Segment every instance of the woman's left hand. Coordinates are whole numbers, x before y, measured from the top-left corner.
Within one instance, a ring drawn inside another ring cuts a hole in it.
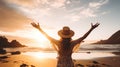
[[[32,22],[31,25],[36,28],[39,29],[40,29],[40,27],[39,23],[35,24],[37,23]]]

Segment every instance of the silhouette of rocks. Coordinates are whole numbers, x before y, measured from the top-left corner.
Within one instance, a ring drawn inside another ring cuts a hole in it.
[[[102,65],[108,67],[112,67],[110,65],[106,64],[103,63]]]
[[[36,67],[34,65],[30,65],[30,66],[28,64],[24,64],[24,63],[20,65],[20,67]]]
[[[91,65],[86,65],[89,67],[102,67],[99,65],[93,64]]]
[[[80,64],[76,64],[75,67],[84,67],[84,65]]]
[[[85,53],[90,54],[92,52],[87,52]]]
[[[112,54],[119,55],[120,55],[120,52],[112,52]]]
[[[0,36],[0,48],[4,48],[13,47],[25,47],[25,45],[23,45],[16,40],[12,40],[10,43],[8,40],[5,36]]]
[[[0,47],[5,47],[9,46],[9,44],[8,39],[4,36],[0,36]]]
[[[0,48],[0,54],[6,54],[6,50],[5,50],[2,48]]]
[[[15,51],[17,52],[11,52],[11,55],[15,55],[20,54],[22,53],[19,51]]]
[[[97,64],[98,64],[100,63],[96,61],[92,61],[92,63]]]
[[[9,45],[11,46],[9,47],[23,47],[25,46],[21,44],[16,40],[12,40]]]
[[[96,44],[120,44],[120,30],[116,32],[110,37],[106,40],[102,40],[95,43]]]
[[[0,56],[0,59],[4,59],[8,58],[8,56]]]
[[[29,67],[29,65],[23,63],[23,64],[20,65],[20,67]]]
[[[33,65],[31,65],[31,67],[36,67]]]
[[[84,65],[79,63],[80,64],[75,64],[75,67],[113,67],[111,65],[99,62],[95,60],[91,61],[90,62],[90,63]]]

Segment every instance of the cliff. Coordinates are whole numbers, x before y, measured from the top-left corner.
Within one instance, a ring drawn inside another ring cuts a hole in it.
[[[102,40],[95,43],[96,44],[120,44],[120,30],[116,32],[110,37],[106,40]]]
[[[15,47],[25,47],[25,45],[23,45],[16,40],[12,40],[10,43],[8,40],[5,36],[0,36],[0,48]]]

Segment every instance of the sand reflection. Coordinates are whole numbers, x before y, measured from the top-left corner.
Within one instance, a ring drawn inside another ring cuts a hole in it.
[[[116,56],[114,54],[110,53],[101,53],[97,52],[99,53],[89,53],[91,54],[85,53],[73,53],[72,58],[75,59],[91,59],[103,57],[109,57]],[[45,52],[27,52],[25,53],[24,54],[24,55],[28,55],[33,57],[42,59],[46,58],[50,58],[55,59],[57,58],[57,53],[53,53]]]
[[[54,60],[57,56],[57,54],[56,53],[52,53],[40,52],[27,52],[22,54],[27,55],[34,57],[43,59],[42,58],[44,59],[45,58],[54,58]]]

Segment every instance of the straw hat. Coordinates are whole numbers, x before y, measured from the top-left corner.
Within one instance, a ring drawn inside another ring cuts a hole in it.
[[[59,31],[58,30],[58,35],[63,38],[71,38],[74,34],[75,33],[71,30],[70,29],[70,28],[66,26],[64,27],[63,28],[63,29]]]

